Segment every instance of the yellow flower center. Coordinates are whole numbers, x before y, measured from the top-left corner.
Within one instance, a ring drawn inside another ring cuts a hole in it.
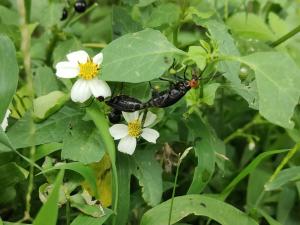
[[[79,65],[80,70],[79,71],[79,76],[86,80],[90,80],[94,78],[97,74],[99,69],[100,69],[97,64],[93,63],[89,58],[87,62]]]
[[[133,121],[128,123],[128,132],[129,136],[135,137],[139,137],[141,133],[142,129],[141,125],[141,121],[139,120],[135,120]]]

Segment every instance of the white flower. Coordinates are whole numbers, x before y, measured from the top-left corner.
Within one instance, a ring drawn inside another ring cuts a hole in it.
[[[143,112],[140,116],[139,112],[135,112],[131,113],[122,112],[125,119],[129,126],[122,124],[116,124],[112,126],[109,130],[110,134],[112,135],[115,140],[121,139],[118,145],[118,150],[121,152],[132,155],[134,152],[136,147],[137,141],[136,139],[141,136],[142,137],[149,142],[156,143],[157,138],[159,137],[159,133],[155,130],[147,127],[151,125],[156,120],[156,115],[150,112],[147,113],[143,126],[142,125]]]
[[[56,75],[61,78],[74,78],[78,76],[79,78],[75,83],[72,88],[71,93],[71,99],[75,102],[80,102],[82,103],[89,99],[92,95],[96,97],[102,96],[104,98],[111,96],[111,91],[108,85],[105,81],[98,79],[97,74],[101,68],[101,64],[103,60],[103,54],[101,53],[98,54],[91,59],[87,53],[83,50],[79,50],[68,54],[67,57],[68,61],[59,62],[56,66]]]
[[[1,126],[3,130],[4,131],[5,131],[8,125],[8,118],[10,114],[10,110],[7,110],[3,119],[2,124],[1,122]]]

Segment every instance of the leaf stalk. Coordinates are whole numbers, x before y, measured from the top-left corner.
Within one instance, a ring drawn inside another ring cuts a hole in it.
[[[286,41],[291,38],[299,32],[300,32],[300,25],[298,25],[298,26],[283,36],[279,38],[279,39],[275,41],[270,44],[271,47],[274,48]]]

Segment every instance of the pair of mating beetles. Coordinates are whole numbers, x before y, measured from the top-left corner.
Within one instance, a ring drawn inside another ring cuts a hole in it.
[[[112,108],[112,110],[108,116],[111,123],[118,123],[121,119],[121,115],[122,111],[125,112],[132,112],[144,109],[151,107],[164,108],[172,105],[179,101],[191,88],[197,88],[199,83],[200,76],[193,74],[191,80],[186,79],[184,72],[184,79],[172,84],[169,89],[160,92],[154,91],[150,100],[146,102],[142,102],[139,100],[130,96],[124,95],[118,95],[104,102]],[[102,101],[103,99],[99,98],[98,100]]]

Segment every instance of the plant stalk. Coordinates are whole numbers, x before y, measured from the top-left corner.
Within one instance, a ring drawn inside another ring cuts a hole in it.
[[[21,40],[21,51],[23,55],[23,61],[24,69],[26,77],[26,82],[29,92],[29,99],[33,108],[34,93],[33,84],[33,79],[31,71],[31,57],[30,53],[31,37],[29,26],[27,19],[30,18],[30,15],[27,15],[26,6],[26,2],[23,0],[17,0],[17,4],[20,17]],[[26,199],[24,216],[23,219],[24,221],[31,220],[30,212],[31,208],[31,196],[33,191],[34,185],[34,164],[30,163],[28,187],[25,199]],[[34,142],[35,137],[34,136],[35,132],[35,128],[32,115],[33,112],[32,107],[29,111],[31,118],[29,127],[30,131],[29,133],[32,145],[29,152],[29,157],[31,162],[34,162],[34,157],[36,149]]]
[[[299,142],[292,148],[282,160],[281,162],[272,175],[267,182],[268,183],[272,182],[278,175],[283,168],[296,153],[300,148],[300,142]],[[258,198],[255,203],[254,207],[252,208],[256,209],[258,208],[260,203],[263,199],[266,193],[266,192],[264,189],[260,194]]]
[[[224,141],[225,144],[229,143],[229,142],[237,137],[241,136],[245,136],[242,134],[248,129],[257,124],[259,124],[262,122],[259,122],[259,119],[260,117],[258,113],[253,119],[242,127],[243,128],[238,129],[234,132],[225,138]]]
[[[296,153],[300,148],[300,142],[296,144],[287,154],[283,159],[270,178],[268,182],[272,182],[278,175],[283,168]]]
[[[173,205],[175,195],[177,183],[178,179],[179,171],[180,164],[181,162],[179,158],[178,163],[176,170],[175,179],[173,188],[172,192],[172,196],[170,206],[168,221],[168,225],[170,225],[171,224],[171,220]]]
[[[69,200],[67,200],[66,205],[66,225],[70,225],[71,219],[70,217],[71,213],[71,209]]]
[[[274,48],[291,38],[299,32],[300,32],[300,25],[297,26],[297,27],[292,30],[288,33],[283,36],[277,40],[270,44],[270,46]]]

